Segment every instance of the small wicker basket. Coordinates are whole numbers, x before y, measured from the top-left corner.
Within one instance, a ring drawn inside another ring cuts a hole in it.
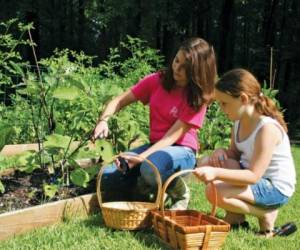
[[[105,167],[102,167],[99,172],[97,179],[97,194],[98,200],[102,213],[103,218],[106,226],[114,229],[129,230],[137,230],[146,228],[151,226],[151,218],[150,211],[154,210],[159,208],[160,197],[162,186],[162,184],[159,172],[153,163],[147,159],[142,159],[142,160],[147,162],[148,164],[153,170],[155,174],[158,187],[156,199],[154,203],[146,202],[141,202],[137,201],[135,202],[127,201],[105,202],[102,201],[101,190],[100,191],[102,177]],[[140,159],[142,157],[130,155],[131,157],[135,157]]]
[[[163,186],[162,191],[160,209],[151,212],[155,234],[165,243],[170,247],[174,249],[187,249],[191,250],[208,249],[220,249],[230,229],[230,225],[224,221],[215,217],[217,197],[216,189],[212,181],[211,184],[213,188],[215,202],[213,204],[210,216],[195,210],[164,210],[164,201],[162,197],[171,181],[180,175],[192,172],[195,170],[184,170],[174,174],[170,177],[167,180]]]

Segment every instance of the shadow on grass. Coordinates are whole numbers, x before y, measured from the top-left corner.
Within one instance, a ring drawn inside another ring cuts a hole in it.
[[[90,216],[86,219],[83,221],[83,225],[90,228],[105,228],[105,224],[102,216],[101,213],[96,213]]]
[[[139,242],[143,245],[150,248],[155,249],[165,250],[169,248],[161,242],[159,238],[155,236],[154,231],[151,229],[143,229],[145,230],[133,231],[129,231],[132,236]],[[106,227],[102,216],[100,212],[89,217],[83,221],[83,225],[90,228],[99,228],[103,229],[108,233],[112,233],[120,231],[121,230],[117,230]]]
[[[139,231],[133,232],[132,232],[134,237],[140,242],[143,242],[144,245],[151,248],[156,249],[164,250],[169,249],[159,238],[155,236],[154,231],[151,229],[147,229]]]

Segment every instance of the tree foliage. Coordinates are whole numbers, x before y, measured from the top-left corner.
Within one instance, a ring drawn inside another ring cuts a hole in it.
[[[14,0],[7,1],[1,0],[0,20],[7,20],[13,18],[18,18],[25,23],[33,23],[35,28],[32,34],[37,47],[38,58],[44,58],[52,55],[55,48],[62,49],[67,48],[71,50],[97,56],[93,63],[103,62],[111,52],[111,48],[117,48],[127,35],[145,40],[153,48],[160,50],[168,62],[172,58],[174,51],[182,40],[191,36],[200,36],[213,44],[218,56],[219,75],[234,67],[243,67],[252,71],[258,78],[262,82],[266,81],[271,86],[279,89],[278,97],[285,109],[285,116],[289,123],[291,133],[297,129],[300,112],[292,109],[299,101],[300,83],[299,62],[300,52],[299,45],[300,27],[299,16],[300,2],[296,0],[268,0],[264,1],[254,0],[221,0],[202,0],[198,1],[192,0],[181,1],[161,0],[146,1],[100,0],[85,1],[81,0],[66,0],[62,1]],[[28,48],[21,51],[24,58],[33,64],[32,51]],[[129,57],[128,53],[119,54],[122,58]],[[9,65],[10,69],[15,70],[13,66]]]

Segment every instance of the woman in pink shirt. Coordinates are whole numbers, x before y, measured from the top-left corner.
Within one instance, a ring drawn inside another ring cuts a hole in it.
[[[94,130],[94,139],[107,137],[109,129],[107,123],[110,116],[133,102],[140,101],[150,107],[150,143],[139,147],[130,152],[137,154],[142,158],[147,158],[157,166],[163,182],[170,176],[180,170],[193,168],[196,162],[195,153],[199,149],[197,131],[203,124],[207,106],[211,102],[216,75],[216,64],[214,50],[205,40],[198,38],[191,38],[182,43],[172,63],[168,69],[148,75],[131,88],[115,98],[108,104]],[[147,163],[125,154],[123,158],[131,170],[123,174],[120,167],[120,161],[116,161],[111,168],[106,169],[103,176],[101,189],[106,200],[119,200],[130,199],[127,195],[133,191],[145,191],[147,186],[152,189],[156,188],[155,175]],[[186,209],[189,199],[189,191],[183,180],[178,178],[167,191],[172,203],[172,209]]]

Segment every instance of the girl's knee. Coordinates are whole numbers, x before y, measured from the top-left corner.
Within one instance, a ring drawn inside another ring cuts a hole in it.
[[[209,156],[203,156],[205,157],[198,158],[197,161],[196,167],[199,167],[204,166],[209,164]]]

